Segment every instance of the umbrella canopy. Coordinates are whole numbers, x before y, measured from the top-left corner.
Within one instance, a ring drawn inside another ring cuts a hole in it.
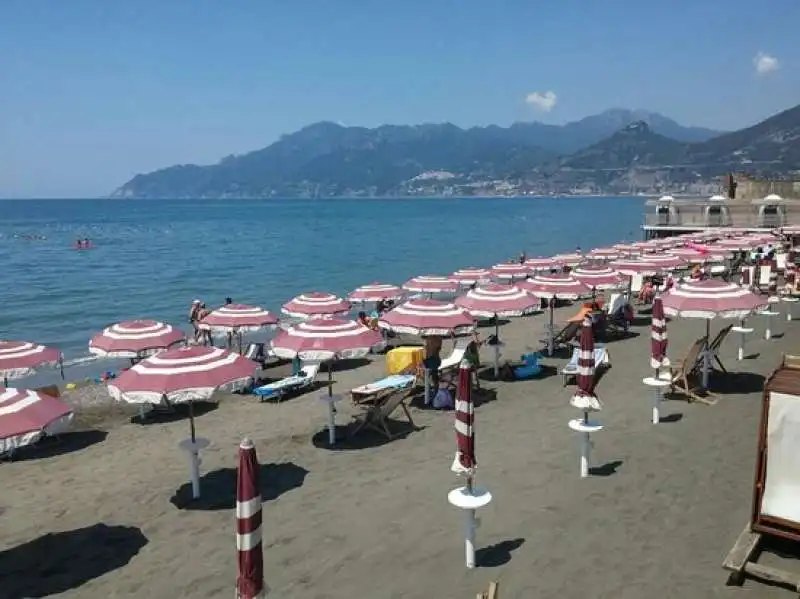
[[[428,275],[422,275],[411,279],[403,284],[402,288],[409,291],[417,293],[455,293],[458,289],[458,282],[448,277]]]
[[[63,360],[63,355],[59,350],[30,342],[20,341],[0,341],[0,377],[7,379],[23,377],[32,374],[37,368],[61,364]]]
[[[683,258],[679,256],[670,254],[654,254],[646,256],[646,261],[654,264],[659,267],[662,271],[670,271],[688,268],[688,262]]]
[[[102,332],[95,335],[89,341],[89,352],[94,355],[105,357],[134,359],[147,356],[185,342],[186,337],[183,331],[168,324],[152,320],[133,320],[118,323],[105,328]]]
[[[534,312],[539,308],[540,300],[532,295],[513,285],[489,284],[470,290],[464,295],[456,298],[455,304],[466,310],[475,317],[491,318],[495,316],[502,317],[520,316]]]
[[[473,317],[465,310],[453,303],[424,299],[406,301],[387,312],[379,319],[379,327],[401,333],[423,336],[437,336],[460,335],[471,333],[476,326]]]
[[[562,264],[568,266],[575,266],[579,264],[585,260],[585,256],[581,253],[575,252],[577,253],[565,254],[559,254],[552,257],[554,261]]]
[[[455,408],[455,427],[457,446],[456,454],[452,469],[455,473],[471,475],[477,465],[475,453],[474,416],[474,407],[471,395],[471,370],[468,364],[462,363],[459,370]]]
[[[718,318],[734,318],[741,319],[746,317],[754,311],[764,308],[767,304],[767,296],[761,297],[756,295],[746,288],[737,284],[713,279],[707,280],[689,281],[678,284],[662,296],[665,313],[672,316],[709,319]]]
[[[370,329],[353,320],[327,319],[309,319],[278,333],[271,343],[275,355],[281,358],[290,359],[297,357],[302,360],[323,362],[334,359],[348,359],[364,357],[375,347],[382,345],[384,341],[379,331]]]
[[[667,354],[668,342],[666,321],[662,299],[660,296],[656,296],[653,301],[652,311],[651,332],[651,367],[657,369],[664,367],[668,367],[670,364]]]
[[[666,250],[670,254],[679,257],[691,263],[718,262],[725,260],[725,252],[713,252],[706,248],[698,249],[699,245],[695,247],[689,247],[677,248]]]
[[[557,261],[553,258],[547,258],[539,257],[537,258],[530,258],[525,261],[524,264],[530,272],[536,273],[539,272],[549,272],[555,270],[562,270],[564,263]]]
[[[580,335],[580,344],[578,352],[577,378],[577,390],[570,403],[574,406],[587,412],[601,410],[601,405],[595,394],[595,377],[596,367],[594,355],[594,341],[592,323],[591,319],[587,317],[583,322]]]
[[[735,238],[722,239],[714,243],[711,247],[712,251],[717,249],[723,252],[726,252],[752,249],[758,246],[759,242],[754,241],[750,239],[739,237],[733,237]]]
[[[588,258],[594,260],[601,260],[606,261],[615,259],[620,256],[620,250],[613,248],[598,248],[592,249],[589,253]]]
[[[359,287],[349,294],[348,299],[354,303],[361,303],[376,302],[384,300],[398,300],[404,298],[404,292],[400,287],[393,285],[374,282],[360,287]]]
[[[247,437],[239,445],[239,461],[237,473],[236,508],[236,543],[238,555],[238,575],[236,585],[236,594],[238,599],[255,599],[264,595],[265,589],[263,566],[262,525],[262,494],[260,480],[260,469],[254,445]]]
[[[591,288],[569,275],[537,275],[516,285],[536,297],[547,299],[554,298],[573,300],[583,297],[591,296]]]
[[[518,263],[504,263],[492,266],[492,273],[495,278],[512,281],[526,278],[530,274],[530,270],[526,265]]]
[[[492,275],[492,271],[488,269],[474,268],[465,268],[456,271],[449,277],[462,285],[469,285],[485,283],[491,282]]]
[[[628,259],[626,260],[618,260],[610,262],[609,266],[618,273],[624,276],[631,277],[635,275],[650,276],[654,275],[663,270],[653,262],[646,259]]]
[[[131,403],[159,403],[165,396],[169,402],[188,402],[207,399],[219,389],[231,392],[244,389],[251,383],[257,366],[255,362],[227,350],[213,347],[196,346],[194,347],[171,349],[146,358],[118,376],[108,384],[108,391],[114,399]]]
[[[634,243],[619,243],[613,245],[612,249],[616,251],[619,256],[627,256],[634,255],[639,253],[638,249]]]
[[[72,408],[56,398],[33,390],[14,388],[0,387],[0,455],[36,442],[45,435],[55,435],[64,432],[69,426],[73,418]]]
[[[311,292],[299,295],[294,298],[282,306],[282,313],[295,318],[302,318],[325,317],[331,318],[339,316],[346,316],[351,311],[351,306],[349,302],[331,293],[319,292]]]
[[[583,265],[574,269],[570,274],[577,280],[591,288],[600,290],[615,288],[621,286],[624,282],[621,276],[612,268],[608,266]]]
[[[214,310],[197,324],[199,329],[206,330],[241,333],[261,330],[267,327],[274,327],[278,325],[278,319],[275,315],[260,307],[241,304],[229,304]]]

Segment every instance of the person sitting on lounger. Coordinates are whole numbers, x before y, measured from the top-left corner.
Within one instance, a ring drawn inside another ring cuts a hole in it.
[[[357,318],[358,322],[364,326],[372,330],[377,330],[377,318],[371,318],[363,311],[359,311]]]
[[[643,304],[651,304],[655,295],[655,287],[652,279],[649,279],[643,286],[638,296],[638,301]]]

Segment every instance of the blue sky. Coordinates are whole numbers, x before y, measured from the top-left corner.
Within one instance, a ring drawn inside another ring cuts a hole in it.
[[[70,197],[104,195],[136,174],[176,163],[211,163],[230,153],[239,153],[267,145],[280,135],[321,119],[368,126],[384,123],[452,122],[467,125],[536,120],[561,124],[614,106],[658,111],[683,123],[730,129],[750,124],[800,102],[800,48],[795,31],[800,18],[800,0],[681,0],[561,0],[553,3],[530,0],[406,0],[399,2],[377,0],[0,0],[0,197]],[[761,52],[761,74],[755,62]]]

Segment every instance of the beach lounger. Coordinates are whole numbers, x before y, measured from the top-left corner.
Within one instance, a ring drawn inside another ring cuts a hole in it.
[[[388,376],[380,380],[351,389],[351,395],[353,403],[360,404],[370,402],[374,403],[380,399],[383,395],[414,386],[417,379],[416,374],[398,374]]]
[[[578,372],[579,348],[574,348],[572,355],[568,363],[562,368],[561,373],[563,377],[563,386],[567,386],[569,380],[577,376]],[[608,352],[605,346],[598,344],[594,348],[595,369],[605,368],[610,366],[610,361]]]
[[[443,373],[448,370],[459,367],[464,357],[466,351],[469,345],[472,341],[472,337],[464,337],[456,339],[456,340],[451,354],[442,360],[438,372]]]
[[[559,331],[553,336],[553,348],[556,349],[561,346],[568,345],[578,334],[582,325],[582,322],[569,322]],[[546,348],[548,344],[548,339],[539,340]]]
[[[699,380],[700,369],[702,365],[702,351],[706,342],[706,338],[702,337],[693,343],[682,360],[672,363],[669,369],[670,384],[670,393],[674,394],[676,389],[686,396],[688,402],[697,401],[708,404],[716,403],[712,400],[699,396],[695,392],[701,386],[692,383],[692,380]]]
[[[723,343],[732,329],[733,324],[730,324],[719,331],[719,332],[709,345],[709,350],[712,354],[711,367],[714,368],[714,363],[716,362],[722,372],[727,373],[726,369],[722,363],[718,354]],[[702,352],[698,359],[698,368],[702,368],[703,360]]]
[[[310,363],[304,365],[300,374],[287,377],[275,382],[260,386],[252,390],[254,395],[258,395],[262,401],[269,400],[280,400],[288,394],[296,393],[301,390],[310,387],[315,381],[320,369],[320,363]]]
[[[373,404],[362,404],[363,413],[353,416],[355,425],[350,434],[351,437],[366,429],[371,429],[383,435],[391,441],[402,433],[393,433],[389,426],[389,420],[394,412],[399,409],[403,412],[412,430],[417,429],[405,402],[416,392],[413,387],[409,389],[401,389],[385,396]]]

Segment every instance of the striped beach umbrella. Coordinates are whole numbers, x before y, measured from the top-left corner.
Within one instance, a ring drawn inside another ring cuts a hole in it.
[[[667,354],[668,343],[666,317],[665,317],[662,298],[660,296],[656,296],[653,301],[652,311],[651,332],[651,366],[656,372],[655,376],[658,378],[658,369],[664,367],[668,367],[670,364]]]
[[[236,585],[236,599],[262,599],[266,593],[266,586],[264,580],[262,534],[262,498],[260,480],[260,469],[254,445],[250,439],[244,438],[239,447],[239,462],[237,474],[236,517],[236,543],[238,555],[238,575]]]
[[[205,330],[240,333],[257,331],[266,328],[277,326],[279,321],[276,316],[264,308],[242,304],[228,304],[214,310],[198,322],[198,328]]]
[[[281,311],[290,317],[303,319],[308,318],[333,318],[339,316],[347,316],[352,308],[349,302],[333,294],[324,292],[312,292],[299,295],[283,305]]]
[[[458,289],[458,282],[449,277],[430,275],[422,275],[413,278],[402,285],[403,289],[416,293],[455,293]]]
[[[609,248],[595,248],[590,251],[587,257],[590,260],[603,261],[607,261],[615,259],[620,256],[620,251],[613,247]]]
[[[526,315],[537,311],[540,303],[539,299],[514,285],[496,284],[487,284],[472,289],[462,296],[455,299],[455,304],[466,310],[472,315],[479,318],[508,317],[516,317]]]
[[[659,267],[662,271],[669,271],[687,269],[689,264],[685,258],[676,255],[664,253],[666,254],[655,254],[646,256],[646,261],[654,264]]]
[[[511,281],[525,279],[530,274],[530,270],[526,265],[518,263],[505,263],[501,264],[498,264],[492,267],[492,274],[494,278],[506,281]]]
[[[538,258],[530,258],[525,261],[524,264],[528,268],[530,272],[535,273],[558,271],[562,270],[564,265],[562,262],[557,261],[553,258],[536,257]]]
[[[594,355],[594,338],[591,318],[586,317],[581,328],[576,380],[577,378],[577,387],[576,392],[570,401],[571,405],[584,411],[584,421],[588,423],[588,412],[601,410],[601,404],[595,394],[595,377],[596,367]]]
[[[475,454],[474,409],[471,393],[471,368],[466,362],[462,362],[459,372],[455,405],[455,428],[457,447],[456,454],[452,469],[455,473],[467,475],[467,485],[469,489],[472,483],[471,479],[477,464]]]
[[[399,333],[423,336],[439,336],[462,335],[471,333],[475,327],[475,322],[473,318],[467,311],[453,303],[427,299],[414,299],[400,304],[382,315],[378,323],[380,327]]]
[[[23,341],[0,340],[0,375],[3,379],[5,385],[9,379],[24,377],[34,373],[39,368],[58,365],[59,367],[63,365],[63,354],[57,349],[34,343]]]
[[[574,252],[576,253],[560,254],[556,255],[552,257],[552,260],[563,265],[572,267],[576,266],[585,260],[585,255],[579,252]]]
[[[46,394],[28,389],[0,387],[0,455],[9,453],[21,447],[33,444],[46,435],[56,435],[65,432],[72,422],[73,412],[71,407],[59,400]]]
[[[642,259],[632,259],[616,260],[609,263],[609,267],[613,269],[618,273],[624,276],[631,277],[635,275],[648,276],[652,276],[661,271],[660,267],[646,257]]]
[[[349,359],[365,357],[373,348],[383,345],[384,341],[379,331],[370,329],[353,320],[331,319],[317,319],[306,320],[277,333],[271,344],[274,354],[278,357],[286,359],[298,358],[305,361],[323,362],[335,359]]]
[[[453,279],[461,285],[470,285],[486,283],[490,282],[492,278],[492,271],[488,269],[470,267],[468,268],[460,269],[451,274],[449,278]]]
[[[103,357],[139,359],[185,342],[186,337],[184,331],[165,323],[152,320],[134,320],[120,322],[107,327],[90,339],[88,349],[91,354]]]
[[[517,283],[516,286],[539,298],[548,299],[554,298],[570,300],[574,300],[591,295],[591,288],[570,275],[556,274],[558,275],[536,275],[524,281]]]
[[[572,277],[594,290],[603,290],[616,288],[622,285],[624,282],[621,276],[614,269],[609,266],[601,265],[584,265],[576,267],[571,273]]]
[[[348,295],[348,300],[353,303],[361,303],[376,302],[384,300],[398,300],[404,298],[404,291],[399,287],[394,285],[375,282],[357,288]]]

